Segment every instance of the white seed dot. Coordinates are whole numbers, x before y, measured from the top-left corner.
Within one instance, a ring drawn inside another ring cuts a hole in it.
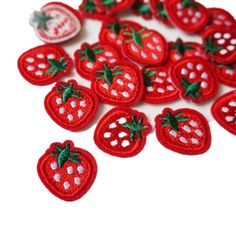
[[[131,44],[131,50],[136,53],[140,52],[139,51],[137,47],[133,44]]]
[[[199,18],[203,17],[202,16],[201,12],[197,11],[196,13],[195,11],[195,17]]]
[[[200,137],[204,136],[203,135],[202,131],[198,129],[196,131],[195,129],[195,134],[196,134]]]
[[[195,17],[194,16],[191,20],[192,23],[196,24],[198,21],[199,20]]]
[[[99,63],[100,62],[102,62],[106,61],[106,58],[101,56],[101,57],[98,58]]]
[[[81,179],[79,177],[75,177],[74,179],[74,183],[77,185],[79,185],[81,183]]]
[[[230,42],[232,45],[236,45],[236,39],[231,39]]]
[[[235,72],[231,69],[227,69],[225,70],[226,74],[231,75],[235,74],[233,73]]]
[[[199,141],[195,138],[191,138],[191,142],[194,144],[199,144]]]
[[[231,38],[231,34],[229,33],[224,33],[223,37],[226,39],[230,39]]]
[[[222,37],[222,34],[218,32],[214,34],[214,38],[216,38],[217,39]]]
[[[113,58],[108,62],[113,63],[117,62],[118,61],[114,58]]]
[[[208,77],[208,75],[205,71],[203,74],[202,72],[201,78],[203,79],[207,79]]]
[[[146,89],[148,92],[153,92],[154,90],[155,89],[151,86],[147,86]]]
[[[44,54],[37,54],[37,58],[42,59],[44,58]]]
[[[121,85],[125,85],[124,84],[123,80],[119,79],[118,78],[116,82],[120,85],[123,86]]]
[[[78,117],[81,118],[84,114],[82,110],[78,110]]]
[[[225,39],[220,39],[216,41],[218,42],[217,43],[220,45],[222,45],[226,42]]]
[[[109,132],[105,132],[103,136],[105,137],[103,138],[110,138],[111,137],[111,133]]]
[[[157,83],[163,83],[165,81],[162,79],[157,77],[155,80]]]
[[[189,62],[188,64],[187,62],[187,68],[189,69],[193,69],[193,64]]]
[[[192,132],[191,131],[191,128],[189,126],[185,125],[181,128],[184,130],[188,133]]]
[[[70,104],[72,108],[75,108],[77,106],[75,101],[72,101]]]
[[[180,3],[179,3],[176,5],[177,9],[181,9],[179,10],[183,9],[183,5]]]
[[[198,123],[192,120],[188,123],[193,127],[197,127],[198,125],[196,124]]]
[[[122,43],[122,40],[119,39],[115,42],[119,45],[123,44]]]
[[[127,133],[123,132],[121,132],[118,134],[119,138],[122,138],[127,136]]]
[[[151,49],[154,49],[154,47],[151,43],[147,43],[147,47]]]
[[[67,117],[67,118],[69,121],[73,121],[74,118],[72,114],[68,114]]]
[[[227,46],[227,49],[230,51],[234,51],[235,50],[235,46],[234,45],[231,45]]]
[[[183,57],[180,56],[182,55],[176,54],[174,55],[174,59],[179,60]]]
[[[192,16],[193,15],[193,11],[190,7],[187,12],[189,16]]]
[[[29,63],[33,63],[34,62],[34,58],[30,58],[32,57],[28,58],[25,60]]]
[[[159,43],[159,39],[158,38],[154,36],[152,39],[154,41],[152,42]]]
[[[115,37],[117,36],[113,33],[109,34],[109,36],[113,39],[117,38]]]
[[[225,119],[227,122],[231,122],[234,121],[235,117],[231,116],[226,116]]]
[[[118,94],[117,90],[113,89],[112,88],[111,93],[112,95],[116,97]]]
[[[50,54],[46,57],[49,59],[54,59],[55,57],[55,55],[54,54]]]
[[[221,111],[222,109],[222,112],[227,113],[229,110],[230,109],[226,107],[222,107]]]
[[[56,182],[60,182],[61,176],[60,174],[55,174],[54,177],[53,177]]]
[[[143,58],[147,58],[147,54],[145,52],[141,51],[141,55]]]
[[[172,85],[168,85],[170,86],[167,86],[167,90],[169,91],[173,91],[175,89]]]
[[[187,142],[187,140],[183,137],[182,136],[178,139],[183,143],[186,144]]]
[[[30,71],[32,71],[36,68],[33,66],[27,66],[27,70]]]
[[[59,107],[59,112],[60,114],[64,114],[65,110],[62,106],[60,109]]]
[[[108,83],[104,83],[100,85],[104,88],[104,89],[109,90],[109,86]]]
[[[127,73],[124,75],[124,77],[125,79],[130,80],[131,80],[131,75]]]
[[[69,189],[70,187],[70,185],[68,181],[67,181],[63,183],[64,189]]]
[[[82,100],[84,101],[80,101],[80,106],[82,107],[86,107],[86,101]]]
[[[38,69],[35,73],[36,76],[42,76],[43,74],[43,72],[39,70]]]
[[[117,140],[114,140],[110,142],[111,146],[117,146],[118,142]]]
[[[80,166],[77,167],[77,170],[79,174],[82,174],[84,171],[84,167],[80,165]]]
[[[225,18],[225,16],[220,14],[220,15],[217,16],[218,19],[224,20]]]
[[[167,73],[162,71],[157,74],[162,77],[166,77],[167,75]]]
[[[133,83],[128,83],[128,87],[132,90],[134,90],[135,86]]]
[[[47,64],[42,63],[38,64],[38,68],[43,69],[44,69],[48,66],[45,65]]]
[[[109,129],[115,129],[117,127],[116,123],[112,123],[109,125]]]
[[[184,75],[188,74],[188,70],[186,68],[182,68],[181,70],[181,74]]]
[[[201,82],[201,87],[205,89],[206,87],[207,89],[208,85],[205,81],[203,82]]]
[[[177,15],[178,17],[182,17],[183,15],[183,11],[179,11],[181,10],[177,11]]]
[[[157,54],[153,53],[151,53],[153,59],[157,60],[159,58]]]
[[[51,163],[51,168],[52,170],[56,170],[58,167],[57,163],[56,162],[52,162],[54,163]]]
[[[196,67],[198,71],[202,71],[203,69],[203,65],[202,64],[198,64]]]
[[[185,17],[184,19],[183,17],[183,23],[188,24],[189,22],[189,18]]]
[[[162,52],[162,47],[159,45],[157,45],[156,48],[159,52]]]
[[[221,23],[222,22],[216,19],[212,22],[216,25],[220,25]]]
[[[225,49],[221,49],[223,50],[220,50],[220,54],[223,55],[227,54],[229,52]]]
[[[90,62],[89,62],[87,63],[86,64],[87,68],[92,69],[94,68],[94,63]]]
[[[128,98],[130,97],[130,94],[126,91],[124,91],[121,93],[123,97]]]
[[[73,168],[74,167],[71,166],[67,167],[67,172],[68,174],[72,174],[73,172]]]
[[[173,130],[172,129],[169,133],[171,136],[176,137],[177,137],[177,132]]]
[[[105,55],[108,57],[111,57],[113,55],[112,52],[108,52],[110,51],[106,52],[105,51]]]
[[[230,103],[229,101],[229,106],[234,107],[236,107],[236,101],[231,101]]]
[[[161,93],[165,93],[165,90],[163,88],[159,88],[158,87],[157,92]]]
[[[123,124],[127,122],[127,119],[123,117],[121,118],[120,118],[116,121],[120,124]]]
[[[127,140],[123,140],[125,141],[122,141],[121,146],[124,147],[124,148],[129,146],[130,144],[131,143]]]
[[[196,73],[195,72],[191,72],[189,76],[190,79],[192,79],[196,78]]]

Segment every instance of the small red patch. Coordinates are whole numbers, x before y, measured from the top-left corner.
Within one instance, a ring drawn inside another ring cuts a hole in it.
[[[168,54],[168,45],[165,39],[159,32],[145,28],[143,28],[140,30],[133,29],[131,26],[131,28],[124,32],[123,35],[125,39],[122,44],[122,49],[125,56],[129,59],[135,62],[145,65],[159,65],[164,63],[167,58]]]
[[[208,14],[207,10],[204,6],[197,2],[193,0],[167,0],[169,1],[165,1],[165,5],[164,5],[168,15],[169,19],[172,23],[174,25],[180,29],[188,33],[193,33],[198,31],[202,29],[208,22],[209,17]]]
[[[63,143],[52,143],[43,156],[39,159],[37,167],[38,174],[42,182],[46,187],[49,191],[57,197],[65,201],[74,201],[80,198],[89,190],[93,183],[96,177],[97,171],[97,165],[95,160],[93,156],[87,151],[83,149],[75,147],[72,141],[67,140]]]
[[[120,61],[119,63],[112,67],[106,64],[103,65],[102,69],[96,71],[96,77],[92,81],[92,88],[99,98],[100,101],[113,105],[124,105],[129,106],[137,104],[141,101],[143,94],[143,83],[140,71],[138,67],[126,61]]]
[[[142,16],[145,20],[149,20],[152,19],[152,15],[153,16],[150,4],[145,0],[135,0],[135,2],[132,7],[133,13],[138,16]]]
[[[173,82],[177,89],[179,89],[181,93],[181,97],[186,100],[199,104],[215,96],[218,91],[219,82],[217,77],[210,63],[204,59],[200,57],[187,57],[189,58],[184,58],[173,64],[170,71],[170,75]]]
[[[79,34],[81,30],[83,21],[82,15],[77,11],[71,7],[63,3],[57,2],[50,2],[42,7],[39,11],[34,12],[31,17],[30,22],[34,29],[35,33],[38,38],[46,43],[59,43],[67,41],[73,38]]]
[[[230,92],[225,94],[216,100],[212,106],[212,108],[211,110],[214,117],[219,124],[226,130],[234,135],[236,135],[236,90]]]
[[[55,45],[43,45],[31,49],[25,52],[19,57],[18,62],[18,67],[20,72],[24,79],[25,79],[32,84],[41,86],[48,85],[57,81],[62,77],[70,75],[73,63],[69,56],[67,54],[62,47]]]
[[[169,108],[165,108],[162,114],[158,115],[155,119],[156,125],[156,134],[157,138],[162,145],[168,149],[182,154],[191,155],[196,155],[201,154],[205,152],[210,148],[211,142],[211,135],[210,128],[208,122],[204,116],[200,113],[192,109],[185,108],[176,110],[174,111]]]
[[[169,75],[169,64],[167,64],[162,66],[156,67],[144,67],[142,70],[143,77],[145,86],[144,89],[143,101],[147,103],[156,104],[160,104],[170,102],[178,99],[179,97],[179,92],[174,86]]]
[[[150,132],[151,128],[150,124],[147,121],[145,114],[131,109],[127,107],[116,107],[111,110],[102,117],[97,126],[95,130],[94,136],[94,140],[97,146],[103,151],[111,155],[120,157],[125,158],[134,156],[141,152],[145,145],[146,141],[146,135]]]
[[[234,63],[236,60],[236,31],[231,29],[228,29],[224,27],[211,27],[203,32],[202,35],[203,40],[206,54],[210,60],[225,64]]]
[[[216,65],[216,71],[218,75],[219,80],[224,84],[229,86],[236,87],[236,63],[232,63],[227,65],[221,64]]]
[[[88,43],[84,43],[80,46],[82,47],[76,51],[75,51],[74,55],[75,59],[75,66],[78,73],[80,75],[86,79],[90,80],[96,76],[95,72],[99,69],[105,64],[109,65],[110,66],[114,66],[119,62],[121,57],[120,56],[119,52],[114,48],[112,46],[103,44],[97,43],[90,45]]]
[[[91,92],[91,90],[83,86],[79,86],[75,80],[70,80],[67,82],[58,82],[52,89],[50,93],[46,96],[45,101],[45,108],[50,117],[59,125],[64,128],[71,131],[77,131],[81,130],[90,124],[94,118],[97,112],[98,108],[98,99],[95,94]]]

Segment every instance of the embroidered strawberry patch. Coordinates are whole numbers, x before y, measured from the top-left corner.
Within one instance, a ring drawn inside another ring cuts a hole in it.
[[[216,71],[218,75],[219,80],[224,84],[229,86],[236,87],[236,63],[231,63],[233,64],[218,64],[216,67]]]
[[[170,22],[166,11],[165,8],[164,4],[165,0],[149,0],[149,2],[151,9],[152,12],[154,17],[159,21],[161,22],[167,26],[172,26],[171,22]]]
[[[179,38],[175,41],[177,42],[170,42],[169,45],[170,50],[169,55],[169,61],[171,62],[175,62],[181,59],[182,58],[196,56],[202,57],[206,59],[207,57],[205,53],[205,51],[202,45],[195,42],[183,42],[183,40]]]
[[[35,85],[41,86],[46,85],[53,83],[57,81],[62,77],[70,75],[73,63],[69,56],[67,54],[62,47],[55,45],[43,45],[31,49],[25,52],[19,57],[18,62],[18,67],[21,74],[27,81]]]
[[[162,145],[168,149],[183,154],[192,155],[196,155],[201,154],[205,152],[210,148],[211,142],[211,135],[210,128],[208,122],[204,116],[200,113],[192,109],[185,108],[176,110],[175,111],[169,108],[164,109],[162,114],[158,115],[155,119],[156,125],[156,134],[157,138]]]
[[[125,40],[123,40],[122,47],[124,55],[131,60],[138,63],[145,65],[160,65],[160,64],[164,63],[167,58],[168,54],[168,45],[165,39],[159,32],[145,28],[138,30],[135,29],[131,27],[128,30],[123,33]]]
[[[224,27],[212,27],[203,32],[202,36],[204,41],[205,47],[205,51],[208,57],[213,61],[219,62],[220,63],[227,64],[232,63],[236,61],[236,31],[231,29],[228,29]]]
[[[235,90],[225,94],[216,100],[212,106],[212,108],[211,110],[214,117],[217,122],[225,129],[229,132],[235,135],[236,135],[236,92]]]
[[[90,45],[88,43],[84,43],[80,46],[82,47],[74,53],[75,61],[75,66],[78,73],[80,75],[86,79],[90,79],[97,75],[95,75],[95,73],[98,69],[102,68],[104,64],[106,64],[110,66],[115,66],[120,60],[120,56],[117,50],[111,46],[103,44],[97,43]]]
[[[93,156],[87,151],[80,148],[75,147],[72,141],[67,140],[63,143],[52,143],[43,156],[39,159],[37,167],[38,174],[42,182],[50,192],[59,198],[66,201],[73,201],[78,199],[82,197],[90,188],[94,181],[96,177],[97,171],[97,165],[95,160]]]
[[[141,79],[141,74],[138,67],[126,61],[121,61],[121,62],[112,67],[106,64],[104,64],[102,69],[96,71],[96,77],[92,81],[92,88],[102,102],[114,105],[124,105],[129,106],[137,104],[141,101],[143,93],[143,83]]]
[[[31,17],[30,22],[34,29],[35,33],[38,38],[46,43],[59,43],[67,41],[72,38],[79,34],[81,30],[83,20],[81,15],[79,12],[67,5],[59,2],[52,2],[43,6],[40,11],[35,11]]]
[[[98,108],[98,100],[96,96],[91,90],[82,86],[79,86],[75,80],[70,80],[67,82],[58,82],[52,89],[50,93],[46,96],[45,101],[45,108],[50,117],[59,125],[64,128],[71,131],[77,131],[81,130],[90,124],[94,118],[97,112]]]
[[[111,110],[103,116],[103,117],[99,122],[96,128],[94,135],[94,140],[97,146],[103,151],[111,155],[125,158],[134,156],[138,154],[143,148],[145,146],[147,134],[150,132],[151,128],[150,124],[147,122],[147,118],[144,114],[126,107],[116,107]]]
[[[211,65],[208,61],[200,57],[188,57],[180,60],[172,65],[170,72],[171,78],[176,88],[180,90],[180,94],[183,99],[199,104],[215,96],[218,90],[218,79]]]
[[[143,77],[145,86],[144,89],[143,101],[149,103],[156,104],[160,104],[173,101],[178,99],[179,97],[179,91],[174,87],[170,77],[169,74],[169,66],[170,65],[166,64],[165,65],[157,67],[144,67],[142,70]]]
[[[196,1],[192,0],[167,0],[169,1],[165,1],[165,8],[168,16],[173,25],[174,25],[180,29],[188,33],[193,33],[198,31],[202,29],[208,23],[209,17],[207,9],[202,5]]]
[[[135,3],[134,3],[132,8],[135,15],[140,16],[141,16],[145,19],[148,20],[152,19],[152,12],[149,2],[149,0],[135,0]]]
[[[137,30],[142,29],[142,26],[135,22],[131,21],[124,20],[120,20],[117,18],[111,18],[110,20],[104,21],[99,35],[99,39],[101,44],[108,44],[112,46],[118,50],[119,51],[121,51],[121,45],[124,39],[123,35],[122,35],[124,31],[131,27]]]

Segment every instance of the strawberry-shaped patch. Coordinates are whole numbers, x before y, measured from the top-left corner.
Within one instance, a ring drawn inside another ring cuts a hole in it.
[[[148,20],[152,19],[152,14],[153,16],[152,12],[151,7],[149,3],[149,0],[135,0],[135,4],[134,2],[132,9],[135,15],[140,16],[141,16],[145,19]]]
[[[216,67],[216,71],[218,75],[219,80],[224,84],[229,86],[236,87],[236,63],[231,63],[233,64],[218,64]]]
[[[211,27],[202,33],[202,36],[204,41],[205,51],[208,57],[212,60],[220,63],[227,64],[232,63],[236,61],[236,31],[231,29],[228,29],[224,27]]]
[[[35,11],[30,18],[30,22],[33,27],[38,38],[47,43],[60,43],[68,40],[75,37],[81,31],[82,23],[82,17],[80,13],[74,9],[67,5],[59,2],[52,2],[43,6],[39,11]]]
[[[112,46],[118,50],[119,52],[121,49],[121,45],[124,39],[123,35],[122,35],[124,31],[131,27],[137,30],[142,29],[142,26],[135,22],[126,20],[121,20],[117,18],[111,18],[110,20],[104,21],[99,35],[99,39],[101,44],[108,44]]]
[[[167,58],[168,54],[168,45],[165,39],[159,32],[145,28],[138,30],[135,29],[131,27],[128,30],[123,33],[125,40],[123,40],[122,47],[124,55],[129,59],[138,63],[145,65],[158,65],[164,63],[164,62]]]
[[[128,9],[134,4],[135,0],[94,0],[98,7],[105,12],[106,12],[106,14],[112,15]]]
[[[112,67],[106,64],[104,64],[102,69],[96,71],[97,76],[92,80],[92,88],[102,102],[114,105],[123,105],[130,106],[139,103],[142,97],[143,93],[143,84],[140,71],[139,71],[138,67],[126,61],[121,61],[120,63]]]
[[[182,154],[193,155],[201,154],[207,151],[211,144],[211,135],[210,128],[208,122],[204,116],[200,113],[192,109],[182,108],[184,109],[173,110],[169,108],[164,109],[162,114],[158,115],[155,119],[156,125],[156,134],[157,138],[162,145],[167,148],[171,150]]]
[[[193,33],[198,31],[202,29],[208,22],[209,17],[208,14],[207,9],[202,5],[196,1],[192,0],[167,0],[169,1],[165,1],[165,8],[167,12],[167,14],[170,20],[173,24],[174,25],[180,29],[188,33]]]
[[[47,85],[53,83],[57,81],[62,77],[70,75],[73,63],[72,61],[62,47],[55,45],[43,45],[31,49],[25,52],[19,57],[18,62],[18,67],[21,74],[27,81],[35,85]]]
[[[165,8],[164,4],[165,0],[149,0],[149,2],[151,9],[152,12],[154,17],[159,21],[168,26],[171,26],[172,25],[171,22],[170,22],[166,11]]]
[[[173,101],[178,99],[179,97],[179,92],[174,86],[169,75],[169,66],[170,65],[166,64],[165,65],[157,67],[144,67],[142,70],[143,77],[144,81],[144,90],[143,101],[149,103],[156,104],[160,104]]]
[[[90,188],[94,181],[96,177],[97,171],[97,165],[95,160],[93,156],[87,151],[83,149],[75,147],[72,141],[67,140],[63,143],[52,143],[43,156],[39,159],[37,167],[39,177],[48,190],[57,197],[63,200],[68,201],[73,201],[78,199],[82,197]]]
[[[70,80],[67,82],[58,82],[52,89],[50,93],[46,96],[45,101],[45,108],[50,117],[59,125],[64,128],[71,131],[77,131],[81,130],[91,123],[95,116],[97,112],[98,108],[98,100],[95,94],[91,92],[91,90],[82,86],[79,86],[75,80]]]
[[[94,45],[90,45],[87,43],[83,43],[80,49],[79,49],[74,53],[76,70],[77,70],[78,74],[85,78],[86,79],[90,79],[95,76],[95,74],[96,70],[100,69],[105,64],[109,65],[110,66],[114,66],[119,62],[120,58],[118,51],[114,48],[112,46],[98,43],[92,44]]]
[[[211,110],[214,117],[219,124],[225,129],[229,132],[235,135],[236,135],[236,90],[230,92],[225,94],[216,100],[213,105]]]
[[[205,51],[202,45],[195,42],[185,42],[181,39],[179,38],[174,42],[170,42],[169,45],[170,50],[169,55],[169,61],[171,62],[175,62],[185,57],[197,56],[202,57],[206,59],[207,57],[205,53]]]
[[[145,145],[146,141],[146,136],[150,131],[151,127],[147,120],[146,116],[144,114],[126,107],[118,107],[114,108],[104,115],[97,125],[94,135],[94,140],[97,146],[103,151],[111,155],[125,158],[134,156],[138,154],[142,150]]]
[[[183,99],[190,101],[194,103],[201,103],[215,96],[218,90],[218,79],[210,63],[204,59],[200,57],[188,57],[182,59],[175,63],[171,66],[170,75],[173,82],[176,88],[180,90],[180,94]]]

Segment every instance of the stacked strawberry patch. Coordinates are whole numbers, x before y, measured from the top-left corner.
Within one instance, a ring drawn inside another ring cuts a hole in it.
[[[236,90],[218,97],[220,84],[236,88],[236,22],[233,16],[222,8],[207,8],[198,2],[193,0],[83,0],[78,10],[59,2],[50,2],[31,15],[30,22],[36,35],[44,44],[28,50],[21,55],[18,60],[18,68],[24,79],[34,85],[43,86],[54,84],[45,97],[44,104],[47,114],[55,124],[69,131],[76,132],[83,130],[93,123],[101,103],[115,106],[103,116],[96,126],[93,139],[98,148],[109,155],[125,158],[133,157],[141,152],[145,145],[151,126],[146,115],[142,112],[130,107],[139,104],[150,103],[154,108],[160,104],[166,105],[161,114],[156,114],[155,123],[156,139],[166,148],[178,153],[188,155],[198,155],[207,151],[211,145],[211,133],[209,125],[204,115],[197,111],[202,104],[213,103],[211,110],[214,118],[224,128],[236,136]],[[53,143],[38,162],[38,173],[41,180],[51,193],[63,200],[72,201],[80,198],[88,191],[95,179],[97,171],[97,165],[93,156],[85,150],[76,147],[72,141],[67,140],[63,143]],[[134,21],[121,19],[119,15],[122,11],[149,19],[154,19],[168,27],[176,27],[188,34],[195,34],[203,38],[201,43],[186,41],[178,38],[174,41],[168,41],[158,30],[145,27]],[[85,18],[89,18],[102,21],[98,41],[91,43],[84,42],[78,44],[73,56],[69,55],[60,44],[79,36]],[[196,110],[183,107],[176,109],[172,107],[170,102],[182,100],[195,106]],[[90,81],[90,87],[83,87],[79,77],[71,78],[73,66],[80,77]]]

